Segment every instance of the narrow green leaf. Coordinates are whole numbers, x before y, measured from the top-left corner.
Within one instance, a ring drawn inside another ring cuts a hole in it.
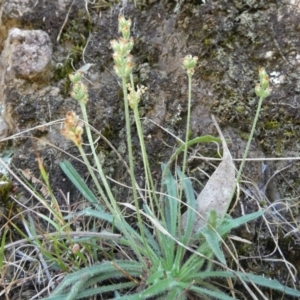
[[[83,215],[91,217],[95,217],[106,221],[109,222],[121,232],[123,232],[125,228],[136,240],[137,246],[141,245],[139,250],[144,254],[149,254],[149,249],[147,249],[143,246],[143,239],[141,235],[135,230],[124,220],[119,224],[117,221],[116,223],[114,218],[111,214],[104,212],[100,211],[91,209],[92,208],[88,208],[76,214],[73,214],[73,216],[78,216]],[[127,239],[126,240],[124,236],[120,241],[123,245],[125,244],[130,247],[130,244]],[[152,253],[155,258],[156,255]]]
[[[102,286],[101,287],[88,289],[84,291],[82,291],[73,299],[85,299],[92,296],[96,295],[100,295],[100,294],[112,291],[117,291],[117,290],[121,291],[124,289],[132,288],[136,285],[132,282],[124,282],[126,283],[121,283],[108,285]],[[56,296],[48,296],[50,297],[43,299],[46,300],[65,300],[68,295],[68,293],[64,293]],[[130,296],[124,296],[124,299],[123,297],[118,297],[113,299],[123,299],[123,300],[127,299],[129,300],[129,298],[125,298]],[[138,296],[135,296],[135,298],[130,298],[130,300],[134,300],[134,299],[138,300]]]
[[[37,214],[38,216],[43,219],[48,223],[52,225],[56,230],[58,232],[62,230],[60,229],[62,229],[58,223],[54,221],[50,218],[42,214],[38,213]]]
[[[174,237],[177,231],[178,211],[178,206],[177,183],[173,176],[172,175],[169,169],[166,169],[166,165],[162,163],[162,170],[163,174],[165,171],[165,176],[163,182],[166,188],[166,194],[167,194],[164,198],[164,202],[165,220],[166,218],[168,232]]]
[[[162,224],[171,236],[175,237],[177,234],[177,229],[179,209],[178,201],[177,188],[177,183],[171,173],[169,169],[165,170],[166,164],[161,164],[162,172],[165,172],[165,176],[163,180],[164,187],[166,188],[166,194],[163,199],[163,206],[166,223],[165,226]],[[160,244],[161,249],[164,254],[165,262],[168,269],[171,268],[174,262],[174,258],[176,243],[174,240],[168,237],[166,238],[161,232],[157,232],[157,237]]]
[[[187,208],[185,221],[183,225],[183,234],[182,243],[186,245],[187,244],[188,244],[193,231],[194,226],[195,222],[195,217],[196,201],[193,187],[191,181],[178,169],[177,168],[177,173],[180,179],[183,183],[183,187],[186,198]]]
[[[266,212],[263,210],[262,210],[249,214],[245,215],[235,219],[232,219],[229,217],[228,216],[224,218],[222,223],[219,227],[218,230],[222,236],[227,233],[232,229],[238,227],[263,215]]]
[[[263,276],[257,275],[250,273],[245,274],[240,272],[237,272],[242,279],[248,282],[251,281],[258,285],[282,292],[283,294],[293,296],[300,297],[300,291],[297,290],[286,286],[281,284],[278,280],[268,278]]]
[[[211,210],[209,213],[208,220],[208,225],[213,228],[217,228],[218,216],[216,211],[215,210]]]
[[[155,297],[159,295],[167,292],[168,290],[177,286],[177,281],[176,281],[172,278],[165,278],[167,279],[162,279],[155,282],[156,283],[152,285],[147,288],[139,294],[139,299],[147,299],[151,297]]]
[[[170,300],[178,299],[179,300],[183,300],[187,299],[186,296],[187,293],[184,293],[182,287],[178,287],[180,286],[176,287],[172,287],[172,289],[170,291],[167,295],[168,296],[164,296],[163,299]]]
[[[243,280],[246,282],[252,282],[260,286],[268,288],[279,291],[287,295],[298,297],[300,297],[300,291],[297,290],[283,285],[277,280],[265,277],[260,275],[256,275],[251,273],[247,273],[245,274],[241,272],[219,271],[212,271],[210,272],[201,272],[193,274],[190,275],[188,279],[190,280],[194,280],[197,278],[202,280],[206,279],[219,277],[224,278],[237,278],[237,275]],[[194,290],[198,288],[193,286],[190,290]]]
[[[6,244],[6,236],[8,232],[8,228],[6,227],[4,227],[4,229],[3,233],[1,237],[1,241],[0,256],[0,269],[2,268],[4,259],[4,254],[5,248],[4,248]]]
[[[202,143],[206,143],[213,142],[220,143],[221,141],[221,139],[208,135],[205,136],[197,137],[189,141],[188,140],[187,147],[189,147],[195,144]],[[185,148],[185,143],[182,143],[182,144],[175,152],[171,157],[168,162],[166,166],[168,169],[174,160]]]
[[[72,293],[72,286],[78,282],[80,282],[80,284],[84,289],[88,288],[96,283],[109,279],[113,279],[117,277],[125,277],[119,269],[123,270],[129,274],[134,277],[140,277],[143,271],[143,265],[135,261],[117,260],[113,263],[109,262],[105,262],[101,264],[96,264],[92,266],[81,269],[76,272],[67,275],[51,295],[58,295],[63,292],[67,289],[70,289],[70,293]]]
[[[227,295],[221,291],[216,289],[217,290],[211,290],[204,288],[196,286],[193,286],[189,289],[192,291],[197,295],[200,296],[207,295],[213,298],[210,299],[227,300],[236,300],[236,298],[233,298]]]
[[[148,227],[144,226],[143,227],[146,239],[150,246],[154,251],[156,254],[156,255],[161,257],[161,250],[152,232],[149,231]]]
[[[75,169],[71,164],[71,163],[65,160],[59,163],[61,168],[65,174],[69,179],[76,187],[86,199],[92,203],[98,210],[104,210],[103,206],[100,204],[99,200],[93,193],[89,188],[81,177]]]
[[[211,250],[218,259],[219,261],[225,265],[226,265],[226,260],[223,251],[221,250],[220,243],[220,238],[218,234],[209,226],[203,228],[201,232],[204,236]]]

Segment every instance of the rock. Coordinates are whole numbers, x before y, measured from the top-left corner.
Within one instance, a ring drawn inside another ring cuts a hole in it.
[[[8,36],[5,41],[3,50],[0,57],[0,103],[3,108],[1,120],[1,139],[6,137],[6,134],[13,131],[14,123],[8,110],[10,109],[11,101],[10,96],[13,91],[23,95],[25,85],[30,86],[26,82],[30,80],[35,82],[35,85],[47,83],[50,79],[51,71],[52,45],[48,34],[41,30],[21,30],[17,28],[13,28],[9,32]]]
[[[8,51],[10,52],[10,59],[7,71],[12,70],[15,74],[16,77],[30,80],[34,79],[38,79],[38,81],[47,81],[50,77],[52,50],[51,42],[48,34],[41,30],[22,30],[14,28],[9,31],[9,33],[5,47],[3,52]]]
[[[10,0],[3,4],[3,14],[8,16],[11,18],[19,18],[25,14],[26,13],[30,12],[34,6],[34,4],[37,2],[34,0],[21,0],[23,1],[15,0]]]
[[[8,131],[8,126],[3,117],[1,115],[0,118],[0,139],[2,139],[6,137],[7,137]]]

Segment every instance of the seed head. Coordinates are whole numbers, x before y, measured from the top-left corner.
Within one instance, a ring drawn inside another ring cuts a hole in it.
[[[74,142],[75,145],[79,147],[82,143],[83,125],[83,124],[79,119],[79,118],[73,111],[69,111],[66,115],[66,117],[64,121],[64,126],[61,130],[61,134],[65,136],[68,139]]]
[[[85,85],[81,82],[77,82],[73,85],[72,89],[71,94],[70,92],[71,97],[80,102],[82,102],[85,104],[87,103],[88,99],[88,93],[87,86]]]
[[[259,73],[260,83],[256,85],[255,90],[257,96],[260,97],[264,98],[268,97],[271,93],[272,90],[270,86],[269,85],[269,77],[264,68],[260,68],[259,71]]]
[[[73,74],[69,74],[70,81],[74,84],[75,84],[81,81],[82,76],[83,72],[79,70]]]
[[[197,63],[198,59],[198,57],[194,56],[193,58],[192,55],[188,55],[184,58],[183,62],[183,66],[187,71],[188,75],[192,76],[194,73],[194,69]]]

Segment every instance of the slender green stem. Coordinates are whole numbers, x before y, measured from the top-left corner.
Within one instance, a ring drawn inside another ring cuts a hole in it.
[[[238,172],[236,181],[232,193],[230,200],[231,200],[234,194],[236,187],[240,180],[247,156],[248,156],[249,151],[256,127],[261,109],[262,104],[264,99],[268,97],[270,94],[272,90],[269,86],[269,77],[266,72],[264,68],[260,68],[259,73],[260,83],[255,86],[255,90],[256,94],[259,98],[258,105],[254,119],[249,138],[246,147],[240,167]]]
[[[188,77],[188,104],[187,115],[186,132],[184,154],[182,170],[183,175],[185,174],[186,170],[187,157],[188,143],[190,131],[190,120],[191,104],[192,84],[192,77],[194,73],[194,69],[197,63],[198,59],[198,57],[194,56],[193,58],[192,55],[188,55],[184,58],[183,63],[183,67],[186,69]],[[181,181],[180,193],[179,194],[179,199],[182,200],[183,184],[183,178]]]
[[[246,159],[248,155],[253,137],[261,109],[261,108],[263,101],[266,97],[261,96],[259,99],[258,104],[258,106],[256,112],[251,130],[248,141],[246,147],[241,164],[240,165],[238,173],[236,179],[235,184],[231,193],[230,200],[228,203],[230,203],[230,202],[233,197],[237,186],[240,181],[242,175],[243,169],[245,165]]]
[[[122,84],[124,100],[125,114],[126,127],[127,143],[128,153],[129,163],[130,175],[132,184],[134,200],[136,204],[137,202],[137,192],[135,179],[134,172],[134,163],[133,159],[132,142],[131,134],[130,119],[127,88],[126,83],[126,78],[122,76]]]
[[[187,156],[188,148],[188,144],[190,129],[190,121],[191,101],[191,97],[192,91],[191,93],[192,83],[192,74],[189,72],[187,72],[188,76],[188,104],[187,115],[186,132],[184,148],[184,153],[182,169],[182,174],[185,174],[186,170]],[[178,227],[181,231],[182,226],[181,225],[181,205],[179,205],[178,208]],[[184,177],[183,177],[180,182],[179,193],[179,200],[182,200],[183,187],[184,183],[183,184]],[[179,249],[177,255],[177,259],[181,259],[183,255],[182,255],[184,251],[183,249]]]
[[[192,75],[188,73],[188,104],[187,117],[186,130],[184,154],[182,170],[182,173],[185,174],[186,168],[187,157],[188,145],[190,130],[190,121],[191,103],[191,98],[192,90],[191,92],[192,86]],[[180,200],[181,198],[181,193],[180,195]],[[182,192],[182,189],[181,190]]]
[[[142,224],[142,220],[139,207],[137,193],[137,187],[135,178],[134,167],[133,155],[132,146],[131,130],[130,125],[130,118],[129,109],[128,96],[126,82],[126,77],[122,75],[122,83],[124,100],[125,112],[126,127],[127,143],[129,162],[129,166],[131,182],[134,201],[136,209],[139,228],[144,242],[146,242],[145,239],[144,232]]]
[[[265,97],[260,97],[258,103],[258,105],[253,123],[248,141],[246,147],[241,164],[237,175],[235,187],[233,191],[232,196],[233,196],[235,189],[241,178],[242,173],[250,148],[251,144],[254,134],[259,116],[261,109],[262,104]]]
[[[155,212],[154,208],[153,199],[154,197],[155,203],[157,208],[160,209],[160,206],[158,202],[157,196],[155,192],[155,188],[151,172],[147,153],[144,139],[143,132],[138,109],[138,105],[134,105],[133,112],[134,110],[134,117],[140,143],[145,174],[146,183],[147,187],[146,190],[149,191],[149,199],[150,205],[152,212]],[[133,83],[134,85],[132,73],[130,76],[131,84],[134,88]]]
[[[101,179],[109,198],[110,204],[105,196],[95,176],[93,179],[100,193],[104,197],[103,199],[106,203],[111,212],[116,219],[116,221],[122,228],[122,223],[126,222],[123,217],[115,199],[112,193],[100,163],[94,146],[94,142],[92,136],[91,131],[88,125],[88,119],[85,104],[79,101],[82,111],[84,120],[86,124],[86,130],[89,142],[93,155],[96,165],[98,171]],[[144,261],[137,247],[136,242],[127,230],[123,226],[123,232],[127,239],[131,241],[131,245],[136,254],[142,264]],[[92,169],[88,161],[88,160],[84,162],[87,163],[87,168],[88,166],[90,172]],[[132,190],[136,192],[135,188]],[[134,183],[135,185],[135,180]],[[137,200],[137,195],[136,198]]]
[[[143,138],[142,128],[141,127],[139,114],[137,105],[135,106],[133,110],[134,111],[134,115],[136,126],[138,133],[142,155],[143,162],[145,174],[146,187],[147,185],[146,191],[149,192],[149,199],[151,210],[154,211],[154,209],[152,197],[152,191],[154,195],[154,187],[148,161],[147,156],[146,150]]]
[[[113,211],[113,209],[104,192],[102,188],[99,183],[94,171],[90,164],[82,147],[83,146],[79,146],[78,148],[85,164],[88,169],[89,174],[90,174],[94,182],[101,197],[110,211]],[[95,204],[97,205],[96,202]]]
[[[117,208],[116,201],[112,193],[107,181],[106,176],[105,176],[99,160],[95,149],[91,131],[89,126],[86,108],[85,104],[79,101],[82,112],[84,121],[85,121],[86,126],[85,126],[88,139],[96,165],[98,171],[100,176],[111,204],[115,210]],[[99,184],[96,183],[97,181],[96,176],[94,180],[97,187],[99,190],[98,186],[101,188]],[[102,199],[104,200],[109,204],[108,199],[107,201],[106,197]],[[90,172],[91,170],[91,174],[93,174],[92,169],[91,167],[89,170]],[[111,205],[107,206],[110,207],[110,206]]]
[[[139,138],[142,155],[144,172],[145,172],[146,192],[145,199],[148,199],[147,192],[149,196],[150,208],[151,212],[153,215],[157,209],[159,216],[159,222],[165,222],[164,214],[163,214],[161,206],[158,201],[156,193],[156,190],[154,185],[149,163],[148,157],[145,144],[143,132],[138,109],[138,103],[140,99],[137,97],[135,88],[134,87],[134,82],[132,73],[130,74],[131,88],[132,88],[131,92],[131,96],[135,99],[136,103],[133,105],[134,117]],[[145,236],[141,217],[139,217],[139,213],[140,214],[138,205],[136,204],[137,215],[138,219],[138,223],[140,227],[142,240],[143,240],[144,246],[147,252],[147,257],[152,257],[152,261],[154,260],[153,255],[151,255],[149,247],[148,242]],[[157,232],[156,235],[158,237],[161,235],[160,232]],[[161,239],[157,238],[161,246]],[[157,206],[154,206],[153,199],[154,197],[155,205]],[[157,227],[154,229],[158,231]],[[170,251],[170,249],[167,250]]]

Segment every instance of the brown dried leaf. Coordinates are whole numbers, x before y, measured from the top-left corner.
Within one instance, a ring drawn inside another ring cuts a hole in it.
[[[201,192],[196,200],[196,209],[197,213],[195,219],[194,232],[203,227],[207,222],[208,215],[211,210],[215,210],[220,218],[223,218],[226,213],[232,197],[233,190],[235,187],[235,167],[231,155],[229,151],[224,137],[213,115],[212,119],[217,129],[220,136],[222,142],[223,152],[223,157],[222,161],[214,172]],[[186,223],[187,213],[183,214],[183,229]]]

